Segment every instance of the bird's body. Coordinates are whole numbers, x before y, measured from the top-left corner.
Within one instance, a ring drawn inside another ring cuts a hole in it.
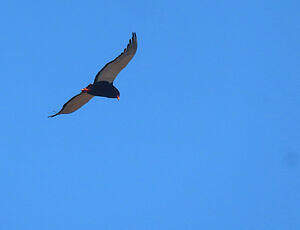
[[[137,38],[135,33],[132,33],[132,37],[129,41],[129,43],[123,53],[122,53],[116,58],[112,61],[106,64],[98,73],[95,78],[94,83],[89,85],[85,88],[81,90],[81,93],[75,96],[63,105],[62,109],[57,113],[52,115],[48,117],[53,117],[62,114],[66,114],[74,112],[85,104],[95,96],[105,97],[110,98],[115,98],[119,99],[120,95],[119,91],[113,84],[114,80],[123,68],[128,64],[135,54],[137,49]]]
[[[118,98],[120,95],[119,91],[113,84],[106,81],[101,81],[97,82],[93,83],[95,84],[91,84],[82,91],[86,91],[89,95],[97,96],[111,98]]]

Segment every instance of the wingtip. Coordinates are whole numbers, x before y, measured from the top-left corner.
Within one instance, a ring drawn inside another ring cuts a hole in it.
[[[135,32],[132,32],[132,38],[129,40],[132,40],[132,43],[135,43],[133,44],[137,43],[137,37]],[[131,42],[130,41],[130,43],[131,43]]]
[[[52,118],[60,114],[61,113],[58,113],[48,116],[48,118]]]

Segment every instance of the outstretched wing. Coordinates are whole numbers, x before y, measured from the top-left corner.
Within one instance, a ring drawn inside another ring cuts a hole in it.
[[[94,83],[100,81],[106,81],[112,83],[121,70],[126,67],[127,63],[128,64],[135,54],[137,49],[137,40],[136,33],[132,33],[132,37],[129,41],[129,43],[123,53],[122,53],[116,58],[112,61],[106,64],[98,73],[95,78]]]
[[[68,114],[73,112],[77,110],[92,99],[94,96],[89,94],[85,92],[81,92],[81,93],[77,95],[72,98],[67,102],[63,105],[62,109],[57,113],[53,115],[49,116],[50,117],[54,117],[61,114]]]

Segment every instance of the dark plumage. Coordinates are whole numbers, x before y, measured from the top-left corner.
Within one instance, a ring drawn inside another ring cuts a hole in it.
[[[123,68],[128,64],[135,54],[137,49],[137,38],[135,33],[132,33],[132,37],[129,41],[129,43],[123,53],[122,53],[116,58],[112,61],[106,64],[97,74],[93,83],[89,85],[85,88],[81,90],[81,93],[75,96],[63,105],[62,109],[57,113],[52,115],[48,117],[53,117],[62,114],[68,114],[74,112],[85,104],[95,96],[105,97],[110,98],[115,98],[119,99],[120,95],[119,91],[113,84],[114,80]]]

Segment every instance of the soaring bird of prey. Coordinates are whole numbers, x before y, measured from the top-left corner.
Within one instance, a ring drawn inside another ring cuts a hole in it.
[[[116,58],[112,61],[106,64],[97,74],[94,80],[93,84],[89,84],[86,88],[82,89],[80,93],[72,98],[67,102],[63,106],[61,110],[57,114],[52,115],[48,117],[53,117],[62,114],[68,114],[73,112],[77,110],[92,99],[95,95],[96,96],[111,98],[116,98],[119,100],[120,96],[120,92],[113,84],[114,80],[123,68],[128,64],[135,54],[137,49],[137,40],[136,33],[132,33],[132,37],[129,41],[129,43],[123,53],[122,53]]]

